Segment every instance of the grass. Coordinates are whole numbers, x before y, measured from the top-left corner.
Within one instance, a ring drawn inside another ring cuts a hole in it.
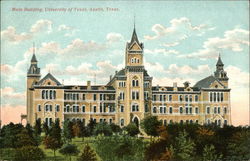
[[[82,141],[82,138],[74,138],[70,144],[72,144],[76,145],[78,149],[81,152],[77,155],[79,156],[73,156],[71,157],[71,161],[77,161],[77,159],[81,154],[85,145],[85,144],[89,144],[92,148],[93,149],[94,149],[93,145],[93,141],[96,139],[93,137],[87,137],[89,138],[84,138],[84,141]],[[59,148],[56,152],[56,156],[54,159],[54,154],[53,150],[49,149],[45,149],[45,147],[42,143],[39,147],[40,148],[43,150],[46,156],[47,157],[43,160],[46,161],[69,161],[69,157],[65,156],[60,153],[59,152]],[[14,156],[14,149],[10,148],[6,148],[4,149],[0,149],[0,160],[13,160]],[[100,158],[97,154],[97,159],[100,161],[102,160]]]

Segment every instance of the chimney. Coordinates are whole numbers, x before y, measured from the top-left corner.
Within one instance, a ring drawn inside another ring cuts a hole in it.
[[[91,81],[87,81],[87,90],[91,90]]]
[[[174,82],[173,85],[173,90],[176,91],[177,91],[177,82]]]

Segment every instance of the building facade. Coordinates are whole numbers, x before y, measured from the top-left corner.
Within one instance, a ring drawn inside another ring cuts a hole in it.
[[[62,123],[65,119],[76,120],[82,120],[85,125],[92,119],[97,122],[115,123],[122,127],[128,125],[131,121],[139,125],[142,119],[149,115],[157,116],[164,125],[175,122],[182,123],[192,123],[207,124],[214,123],[221,126],[225,124],[231,124],[230,90],[228,87],[228,79],[227,74],[224,70],[224,65],[219,55],[214,74],[198,81],[192,88],[189,82],[184,82],[184,86],[177,86],[177,83],[173,83],[173,86],[153,86],[152,81],[153,77],[149,76],[144,66],[143,57],[143,43],[139,43],[135,28],[134,29],[131,40],[126,44],[125,55],[125,67],[110,77],[110,81],[104,85],[91,85],[91,81],[87,81],[87,85],[65,85],[61,83],[49,72],[45,77],[41,78],[40,69],[34,52],[31,60],[31,64],[27,74],[27,122],[34,125],[37,118],[49,125],[57,119]]]

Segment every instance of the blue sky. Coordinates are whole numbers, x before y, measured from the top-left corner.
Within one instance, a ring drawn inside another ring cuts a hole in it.
[[[49,71],[60,81],[64,80],[64,84],[85,84],[88,79],[93,81],[95,73],[97,78],[97,84],[105,84],[108,80],[110,75],[124,67],[124,55],[126,42],[130,40],[133,28],[135,14],[136,29],[139,40],[144,43],[144,50],[145,66],[150,75],[154,77],[153,84],[170,85],[176,81],[180,87],[186,79],[193,84],[201,79],[214,73],[217,57],[220,52],[230,79],[232,91],[232,104],[238,106],[240,102],[242,110],[246,112],[249,105],[248,101],[249,77],[249,1],[221,1],[217,2],[211,1],[204,2],[200,1],[157,1],[137,1],[133,2],[129,1],[106,1],[83,2],[75,1],[70,2],[64,1],[43,1],[6,1],[1,3],[1,72],[2,106],[10,106],[25,105],[24,97],[26,72],[32,53],[32,45],[35,41],[36,53],[43,76]],[[41,9],[50,8],[60,8],[73,9],[73,11],[62,12],[58,11],[52,12],[12,11],[12,8],[37,8]],[[76,12],[73,8],[85,8],[89,11]],[[103,8],[105,11],[90,11],[90,8]],[[106,11],[106,7],[113,8],[118,8],[118,11]],[[18,98],[13,101],[13,96]],[[244,99],[239,101],[238,97]]]

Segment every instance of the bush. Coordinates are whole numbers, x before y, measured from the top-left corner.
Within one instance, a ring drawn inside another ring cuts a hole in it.
[[[112,131],[110,126],[106,123],[99,123],[95,126],[94,131],[94,135],[97,135],[102,134],[106,136],[111,136],[112,135]]]
[[[16,149],[15,156],[14,160],[17,161],[39,161],[44,159],[45,158],[45,154],[44,153],[40,148],[33,146],[24,146],[21,148]]]
[[[79,152],[79,151],[76,146],[77,145],[67,144],[65,145],[58,151],[62,154],[70,157],[70,161],[71,160],[71,156],[77,155]]]
[[[124,128],[127,132],[129,136],[135,136],[140,133],[139,129],[136,125],[135,123],[131,123],[125,127]]]

